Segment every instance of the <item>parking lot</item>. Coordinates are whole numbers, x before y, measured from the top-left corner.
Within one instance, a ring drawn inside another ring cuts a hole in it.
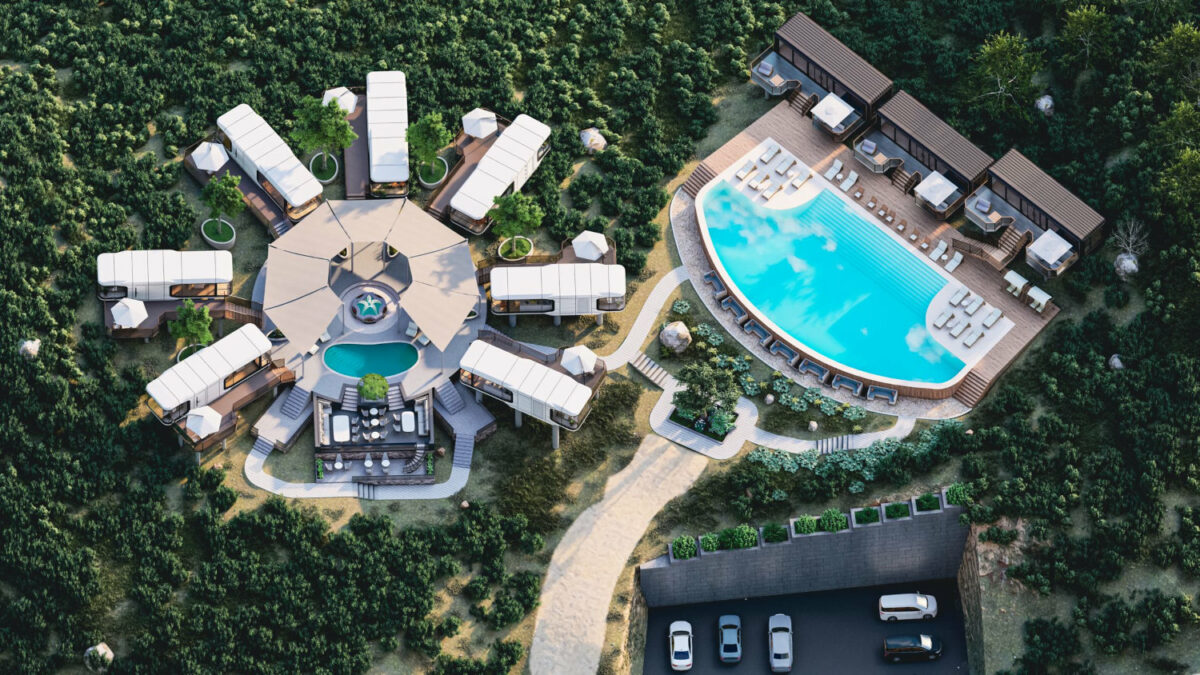
[[[967,669],[966,641],[956,583],[952,578],[892,586],[854,589],[650,609],[648,618],[643,675],[671,673],[667,651],[667,631],[671,621],[686,620],[692,624],[695,651],[693,673],[768,673],[766,625],[768,617],[779,612],[790,615],[793,622],[795,656],[792,671],[798,673],[906,674],[965,673]],[[933,620],[887,623],[879,620],[877,606],[880,594],[918,592],[934,594],[939,604],[939,616]],[[943,655],[938,661],[895,664],[883,661],[881,646],[885,636],[925,632],[940,638],[944,645]],[[740,614],[743,627],[743,660],[737,664],[720,664],[717,653],[717,618],[724,614]]]

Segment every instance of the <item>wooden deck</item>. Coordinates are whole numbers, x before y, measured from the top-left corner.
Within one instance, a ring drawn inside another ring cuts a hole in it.
[[[852,149],[831,139],[828,135],[813,127],[810,118],[800,115],[785,99],[701,162],[704,171],[717,175],[742,159],[744,155],[767,138],[771,138],[821,175],[839,158],[844,164],[844,174],[854,169],[860,176],[856,186],[863,191],[862,204],[875,195],[881,207],[895,212],[895,223],[907,220],[908,232],[918,233],[917,241],[911,243],[918,254],[925,254],[918,246],[923,241],[930,241],[932,249],[939,240],[977,243],[962,235],[948,223],[935,218],[918,204],[912,196],[901,193],[886,175],[872,173],[854,159]],[[979,383],[980,392],[964,391],[954,395],[968,405],[974,405],[994,382],[1049,323],[1059,310],[1053,303],[1040,314],[1006,291],[1002,272],[982,261],[968,256],[952,275],[1005,314],[1015,325],[975,366],[967,377]],[[853,199],[853,187],[846,197]]]
[[[148,316],[141,326],[134,328],[114,328],[111,309],[117,301],[102,301],[102,309],[107,333],[115,339],[151,339],[161,332],[168,322],[177,318],[177,310],[184,300],[182,298],[162,301],[144,301]],[[261,310],[254,309],[249,301],[238,297],[231,296],[223,298],[192,298],[197,307],[208,307],[210,315],[214,320],[231,320],[242,324],[251,323],[261,328],[263,316]]]
[[[214,175],[223,175],[227,171],[239,177],[240,181],[238,186],[243,195],[243,200],[257,219],[266,226],[273,239],[279,237],[291,227],[292,223],[283,209],[270,198],[266,191],[255,183],[236,162],[230,159],[214,173],[203,171],[196,167],[192,159],[193,145],[186,151],[183,163],[186,171],[203,188]]]
[[[456,153],[459,158],[451,168],[447,178],[440,187],[430,198],[428,210],[431,214],[445,222],[449,222],[450,202],[481,160],[499,137],[500,134],[507,125],[498,118],[499,127],[496,134],[486,139],[477,139],[460,133],[454,143]],[[472,234],[481,234],[472,230],[467,230]]]
[[[177,431],[195,451],[202,452],[213,447],[220,442],[236,433],[238,426],[238,411],[265,395],[272,393],[277,386],[295,381],[295,374],[291,370],[281,366],[272,365],[258,371],[209,404],[216,411],[222,416],[220,430],[202,439],[197,436],[186,428],[186,416],[174,425]]]
[[[358,137],[352,144],[343,151],[344,176],[346,199],[363,199],[367,197],[370,185],[369,154],[367,126],[366,100],[365,91],[359,91],[356,108],[347,118]]]

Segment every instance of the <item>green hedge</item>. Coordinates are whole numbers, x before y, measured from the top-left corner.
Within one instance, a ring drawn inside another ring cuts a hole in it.
[[[820,518],[820,529],[825,532],[838,532],[848,528],[848,519],[845,514],[839,511],[835,508],[830,508],[823,512]]]
[[[964,483],[954,483],[947,488],[946,493],[947,501],[951,504],[962,506],[967,506],[971,501],[969,488]]]
[[[751,527],[746,523],[720,531],[719,537],[720,549],[727,550],[751,548],[757,545],[758,538],[756,529]]]
[[[886,506],[885,513],[888,519],[896,519],[908,517],[911,515],[909,503],[894,503]]]
[[[770,522],[763,526],[763,538],[765,542],[772,543],[779,543],[787,540],[787,530],[785,526],[776,522]]]
[[[685,560],[695,557],[697,550],[696,541],[692,536],[682,535],[673,540],[671,547],[674,557],[679,560]]]
[[[715,533],[706,533],[700,537],[700,543],[701,549],[705,552],[714,552],[720,549],[719,536]]]
[[[941,507],[940,497],[933,493],[925,493],[917,498],[916,503],[918,511],[931,511],[936,510]]]
[[[880,516],[878,508],[874,507],[869,507],[855,512],[854,517],[856,524],[863,525],[876,523],[880,521]]]
[[[818,522],[816,518],[810,515],[801,515],[794,521],[794,529],[796,534],[804,535],[816,532]]]

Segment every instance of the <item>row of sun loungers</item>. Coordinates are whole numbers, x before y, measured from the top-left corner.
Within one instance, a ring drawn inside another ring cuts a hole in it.
[[[773,337],[767,329],[759,324],[756,320],[752,319],[745,323],[743,327],[746,333],[752,334],[759,338],[759,342],[760,346],[765,346],[771,341]]]
[[[851,171],[847,178],[838,186],[843,192],[847,192],[857,181],[859,176],[856,171]]]
[[[836,389],[846,389],[850,391],[856,396],[864,396],[867,400],[884,399],[891,405],[895,405],[898,399],[898,392],[894,389],[873,385],[868,386],[864,395],[864,384],[856,379],[840,374],[835,374],[829,382],[830,386]],[[801,374],[812,374],[823,384],[829,379],[830,371],[826,368],[804,357],[797,363],[796,368]],[[780,345],[777,341],[774,345]],[[791,353],[790,349],[786,350]]]
[[[727,294],[727,290],[724,284],[714,270],[707,273],[702,277],[705,282],[713,287],[713,295],[719,299]]]
[[[727,296],[720,301],[721,308],[734,314],[735,322],[739,324],[743,322],[748,316],[747,311],[743,308],[731,296]]]
[[[874,400],[880,398],[887,400],[890,405],[895,405],[898,397],[896,390],[874,385],[869,385],[865,398],[868,400]]]
[[[940,313],[933,322],[934,328],[948,327],[950,336],[956,339],[966,334],[962,344],[967,347],[973,347],[983,335],[1003,317],[1003,311],[986,304],[982,296],[972,296],[967,287],[958,287],[951,296],[949,303],[952,307]],[[981,327],[974,327],[972,319],[984,305],[990,308],[980,323]],[[954,308],[960,308],[965,316],[958,316]]]

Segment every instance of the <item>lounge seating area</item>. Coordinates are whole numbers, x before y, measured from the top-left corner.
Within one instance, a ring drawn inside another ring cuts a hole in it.
[[[803,374],[805,373],[815,375],[821,383],[827,379],[829,373],[828,369],[808,359],[803,359],[796,368]]]
[[[769,352],[774,355],[779,355],[783,356],[789,365],[795,364],[799,357],[798,353],[777,339],[776,341],[771,344]]]
[[[830,383],[834,389],[846,389],[850,391],[856,396],[861,395],[863,388],[863,384],[857,380],[844,375],[839,374],[834,376]]]
[[[728,292],[724,284],[714,270],[704,274],[703,281],[713,287],[713,296],[719,299],[724,297]]]
[[[734,316],[735,323],[740,324],[748,318],[748,312],[730,296],[728,295],[721,300],[721,308],[732,313]]]
[[[896,390],[875,385],[870,385],[867,389],[865,398],[869,400],[884,399],[891,405],[895,405],[898,399],[898,395]]]
[[[757,320],[751,319],[745,323],[743,327],[746,333],[755,335],[759,340],[760,345],[765,347],[773,338],[770,332],[764,327],[759,324]]]

